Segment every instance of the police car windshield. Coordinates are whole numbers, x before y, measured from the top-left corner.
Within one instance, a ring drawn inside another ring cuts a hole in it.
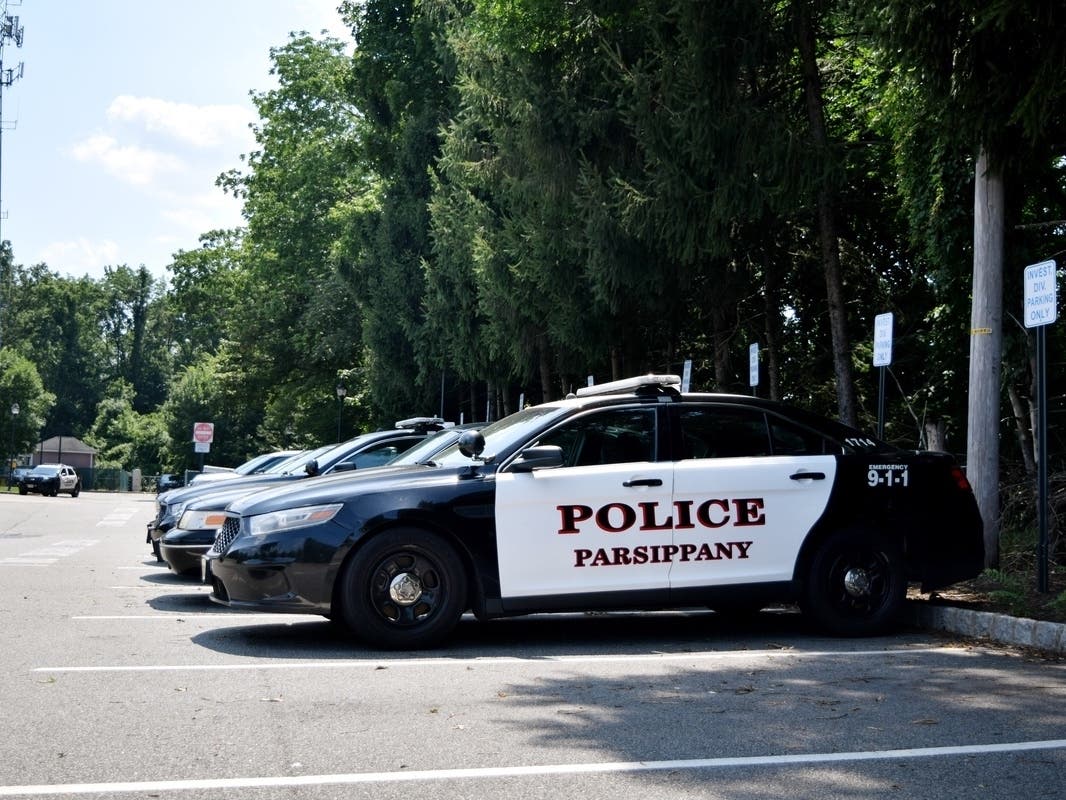
[[[306,465],[311,461],[318,459],[336,447],[336,445],[327,445],[314,450],[304,452],[290,460],[283,462],[284,468],[279,471],[285,474],[303,474]]]
[[[483,428],[481,432],[485,440],[485,448],[483,452],[485,456],[498,454],[522,443],[556,419],[567,412],[567,407],[561,406],[544,405],[525,409],[508,416]],[[434,463],[440,466],[457,466],[470,464],[470,458],[459,451],[458,443],[449,447],[433,458]]]
[[[431,459],[436,453],[457,440],[460,433],[453,428],[449,428],[435,433],[397,456],[387,463],[391,466],[398,465],[415,465]]]

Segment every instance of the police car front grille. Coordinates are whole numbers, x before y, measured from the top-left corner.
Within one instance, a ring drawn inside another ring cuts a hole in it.
[[[212,550],[219,555],[225,555],[229,547],[237,536],[240,528],[240,522],[239,518],[233,517],[227,517],[225,522],[216,535],[215,541]]]

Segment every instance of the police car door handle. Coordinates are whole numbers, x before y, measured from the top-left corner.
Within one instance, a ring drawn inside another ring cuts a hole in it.
[[[826,477],[825,473],[821,472],[798,472],[789,476],[791,480],[824,480]]]
[[[642,486],[660,486],[664,483],[661,479],[655,478],[649,478],[645,479],[637,479],[624,481],[622,485],[627,488]]]

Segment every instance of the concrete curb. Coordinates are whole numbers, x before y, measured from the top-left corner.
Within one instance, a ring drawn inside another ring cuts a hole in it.
[[[1005,644],[1033,648],[1061,655],[1066,654],[1066,624],[1014,617],[1004,614],[988,612],[912,600],[906,603],[906,620],[917,627],[942,631],[979,639],[985,639]]]

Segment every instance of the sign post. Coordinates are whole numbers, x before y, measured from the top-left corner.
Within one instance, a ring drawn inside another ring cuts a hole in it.
[[[1037,453],[1038,515],[1037,578],[1038,592],[1049,591],[1048,464],[1046,449],[1048,435],[1046,368],[1046,326],[1057,320],[1057,272],[1055,260],[1049,260],[1026,267],[1024,271],[1024,296],[1023,305],[1024,323],[1027,328],[1036,327],[1037,383],[1037,428],[1035,432]]]
[[[893,316],[891,312],[876,315],[874,323],[874,350],[873,365],[879,368],[878,419],[878,438],[883,440],[884,434],[885,408],[885,370],[892,360],[893,334]]]
[[[210,452],[210,446],[213,441],[213,423],[207,422],[195,422],[193,428],[193,435],[194,451],[200,455],[200,471],[203,472],[204,453]]]

